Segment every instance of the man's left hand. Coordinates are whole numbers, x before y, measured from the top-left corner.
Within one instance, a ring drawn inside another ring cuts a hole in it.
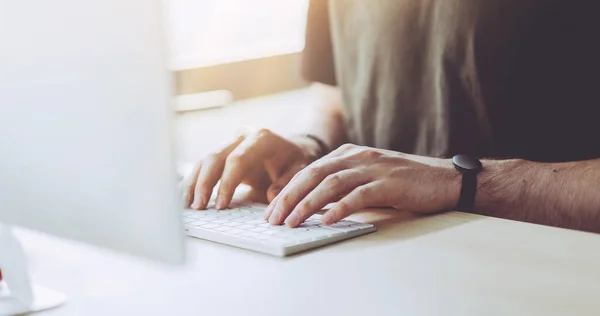
[[[264,218],[274,225],[286,224],[291,227],[297,227],[309,217],[330,203],[338,202],[324,214],[320,221],[325,224],[332,224],[362,209],[376,207],[390,207],[400,210],[412,212],[431,213],[449,210],[457,205],[461,183],[461,175],[453,166],[450,160],[404,154],[397,152],[347,144],[314,162],[296,175],[267,208]]]

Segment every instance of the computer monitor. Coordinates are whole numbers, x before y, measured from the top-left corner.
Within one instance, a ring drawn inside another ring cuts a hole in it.
[[[42,1],[2,0],[0,6],[0,220],[6,225],[16,225],[165,262],[180,263],[184,260],[183,235],[180,216],[182,205],[177,187],[171,137],[171,79],[167,68],[164,13],[158,0],[113,0],[91,1],[69,0]],[[17,256],[10,256],[3,249],[0,253],[0,267],[6,280],[10,280]],[[8,236],[10,231],[0,227],[0,236]]]

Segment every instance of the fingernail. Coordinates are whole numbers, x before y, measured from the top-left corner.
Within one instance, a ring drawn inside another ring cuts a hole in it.
[[[294,213],[293,213],[286,219],[285,223],[290,227],[293,227],[297,225],[299,223],[297,223],[299,219],[297,215]]]
[[[275,211],[271,214],[270,218],[269,223],[273,225],[278,225],[279,223],[279,212]]]
[[[215,203],[216,208],[220,210],[225,208],[225,200],[222,196],[218,196],[216,200],[216,205]]]

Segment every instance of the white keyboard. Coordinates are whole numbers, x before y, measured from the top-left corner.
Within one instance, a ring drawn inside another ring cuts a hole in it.
[[[297,228],[289,228],[285,226],[272,226],[264,220],[264,211],[266,207],[262,204],[244,203],[234,203],[226,210],[217,210],[211,209],[199,211],[187,210],[182,213],[184,226],[187,234],[194,237],[281,257],[293,254],[376,231],[373,225],[344,220],[332,225],[327,226],[320,223],[319,219],[321,215],[316,214],[310,217],[307,221]]]

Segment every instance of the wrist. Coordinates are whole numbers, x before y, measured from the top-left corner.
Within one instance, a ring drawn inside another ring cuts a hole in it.
[[[327,145],[319,138],[311,135],[300,135],[293,137],[292,141],[299,147],[306,157],[307,156],[312,161],[316,160],[322,157],[328,153],[329,149]]]
[[[447,182],[446,197],[446,202],[444,205],[444,210],[455,210],[459,202],[461,189],[462,185],[462,175],[454,166],[451,159],[446,159],[448,173],[446,178]]]
[[[289,140],[297,146],[305,157],[312,162],[318,159],[322,156],[320,152],[321,151],[320,147],[318,143],[312,139],[305,137],[301,135],[297,135],[289,138]]]
[[[482,161],[483,169],[478,178],[477,191],[475,205],[475,209],[484,214],[490,209],[495,209],[500,205],[504,208],[508,207],[507,203],[518,203],[521,198],[523,182],[517,179],[524,179],[527,168],[525,166],[528,162],[521,159],[510,159],[508,160],[488,160]]]

